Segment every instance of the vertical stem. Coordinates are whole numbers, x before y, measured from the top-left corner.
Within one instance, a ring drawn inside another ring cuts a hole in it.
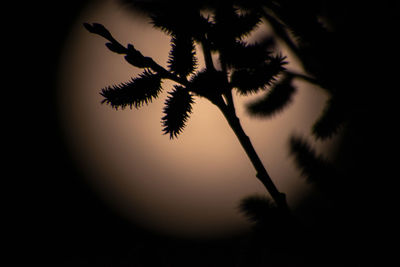
[[[206,37],[205,36],[201,42],[204,58],[206,66],[207,69],[211,70],[215,70],[215,68],[213,62],[210,48],[209,43]]]
[[[286,197],[284,193],[279,192],[269,175],[262,162],[256,152],[249,138],[244,131],[240,123],[239,118],[224,105],[218,105],[227,120],[230,126],[234,132],[249,158],[257,172],[256,177],[261,181],[268,191],[275,202],[277,206],[283,210],[288,211],[288,206],[286,201]]]
[[[245,133],[242,127],[238,118],[235,113],[235,110],[232,96],[231,91],[227,94],[225,94],[228,103],[227,104],[223,101],[222,97],[217,99],[210,99],[211,102],[218,106],[224,115],[246,153],[253,165],[257,172],[256,177],[261,181],[268,191],[275,202],[278,208],[285,212],[289,210],[286,200],[286,197],[284,193],[279,192],[275,185],[271,179],[264,166],[257,154],[249,138]],[[207,70],[215,70],[209,45],[209,42],[205,36],[201,42]],[[223,66],[223,70],[226,74],[226,70]]]

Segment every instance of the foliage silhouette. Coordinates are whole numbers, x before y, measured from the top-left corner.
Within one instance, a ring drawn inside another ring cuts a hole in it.
[[[276,76],[286,69],[282,66],[286,64],[284,57],[278,56],[269,58],[268,62],[264,62],[264,63],[254,67],[246,68],[235,69],[231,77],[231,82],[233,86],[237,88],[238,92],[243,95],[255,93],[267,87],[272,85],[276,80]]]
[[[314,1],[299,2],[301,1],[280,0],[282,1],[261,1],[263,17],[269,22],[276,34],[300,60],[304,70],[314,79],[308,81],[315,83],[328,92],[330,97],[323,112],[318,120],[314,124],[312,133],[318,139],[326,140],[334,135],[340,128],[352,115],[355,112],[353,104],[360,95],[357,89],[359,87],[349,83],[351,75],[354,75],[354,69],[349,65],[343,63],[354,57],[346,42],[355,38],[351,28],[346,28],[338,30],[329,29],[323,22],[327,22],[329,18],[325,17],[321,10],[324,3],[318,3]]]
[[[192,109],[191,105],[193,102],[193,98],[186,89],[180,86],[175,86],[175,90],[171,92],[168,98],[165,103],[164,111],[165,115],[162,119],[162,123],[164,127],[163,131],[166,134],[170,134],[171,139],[178,136],[178,135],[183,129],[187,120]]]
[[[177,35],[172,37],[171,43],[172,48],[170,54],[170,58],[168,62],[170,71],[175,74],[181,77],[185,77],[192,73],[195,70],[197,62],[195,56],[195,47],[192,38],[184,35]]]
[[[313,233],[305,237],[310,241],[303,247],[314,254],[327,255],[333,260],[338,259],[346,253],[354,262],[363,261],[366,250],[372,255],[378,255],[384,249],[378,248],[374,242],[378,239],[380,245],[386,243],[380,238],[363,237],[366,233],[379,232],[386,227],[385,216],[392,213],[391,209],[387,210],[387,192],[379,190],[386,182],[384,173],[389,166],[382,143],[387,143],[390,148],[390,139],[379,121],[387,125],[392,125],[393,120],[386,118],[391,115],[385,106],[390,106],[387,101],[390,94],[386,88],[391,88],[398,82],[390,80],[393,84],[383,82],[380,77],[389,77],[387,68],[392,58],[376,57],[375,51],[397,51],[397,47],[391,50],[384,47],[391,47],[396,14],[399,8],[385,1],[373,4],[343,1],[299,1],[281,0],[279,1],[260,1],[262,16],[270,24],[276,37],[285,43],[290,50],[300,61],[308,77],[293,73],[294,79],[299,78],[317,85],[328,94],[329,98],[321,115],[315,122],[311,130],[313,137],[319,141],[325,141],[339,133],[343,134],[337,156],[330,162],[317,154],[306,139],[294,136],[289,141],[290,152],[297,166],[316,191],[304,203],[305,211],[318,223],[305,227]],[[262,116],[262,108],[269,109],[261,104],[256,108],[249,103],[248,110],[251,115]],[[348,261],[342,258],[337,261],[343,264]],[[372,195],[375,203],[369,203]],[[313,246],[314,241],[322,246]],[[329,249],[323,254],[324,246]],[[256,206],[263,203],[252,203]],[[383,213],[375,213],[380,209]],[[263,245],[261,240],[257,245]],[[341,251],[341,256],[335,251]],[[381,261],[378,256],[375,260]]]
[[[101,94],[105,99],[101,102],[108,104],[117,110],[120,106],[123,110],[126,106],[138,108],[145,104],[151,103],[152,99],[157,98],[157,97],[161,90],[161,80],[159,75],[155,74],[150,71],[145,70],[139,77],[133,79],[129,82],[125,83],[115,86],[110,86],[102,89]]]
[[[288,210],[284,194],[278,191],[268,174],[249,139],[243,130],[235,111],[232,95],[233,89],[241,94],[246,95],[270,88],[277,81],[279,76],[285,69],[285,57],[268,50],[272,42],[267,39],[255,44],[247,44],[245,39],[260,23],[261,14],[255,9],[242,6],[230,1],[220,1],[195,5],[186,5],[172,1],[167,4],[160,2],[151,6],[144,2],[135,3],[150,17],[154,27],[160,29],[171,36],[171,49],[168,62],[168,71],[151,58],[144,56],[131,44],[124,46],[117,41],[103,25],[96,23],[83,25],[89,32],[99,35],[109,41],[106,45],[109,50],[116,53],[125,55],[125,60],[136,67],[145,69],[144,73],[130,82],[115,86],[110,86],[103,89],[101,94],[105,99],[101,102],[108,104],[115,109],[129,107],[137,108],[157,97],[161,89],[162,79],[168,79],[177,83],[174,91],[170,93],[165,105],[162,121],[164,134],[169,134],[171,138],[176,138],[181,133],[189,118],[193,102],[193,96],[205,97],[219,108],[235,133],[257,172],[257,178],[263,183],[279,208],[284,210]],[[194,46],[194,41],[202,47],[206,68],[196,72],[196,58]],[[221,69],[215,68],[211,53],[218,53]],[[211,11],[212,16],[203,17],[202,11],[206,8]],[[270,107],[272,113],[276,109],[280,109],[284,102]],[[284,98],[275,98],[283,102]],[[232,55],[241,55],[236,58]]]
[[[232,96],[232,91],[245,95],[264,91],[264,96],[246,106],[249,114],[268,118],[285,109],[290,103],[296,90],[293,84],[294,79],[301,79],[317,85],[329,95],[325,108],[311,130],[314,137],[323,141],[332,137],[346,126],[353,130],[348,147],[338,160],[347,173],[339,172],[334,163],[329,162],[316,153],[306,139],[294,136],[289,141],[290,152],[308,182],[315,184],[317,188],[332,193],[328,196],[335,201],[335,210],[320,203],[320,198],[312,199],[310,207],[318,209],[324,223],[308,236],[311,226],[307,228],[306,234],[299,234],[303,229],[292,235],[286,233],[288,243],[293,242],[306,254],[334,257],[339,247],[345,247],[353,252],[352,244],[345,242],[343,237],[357,229],[366,222],[355,218],[355,211],[361,209],[370,221],[371,205],[377,210],[377,204],[363,202],[371,197],[376,185],[375,179],[366,179],[379,153],[370,153],[382,150],[369,144],[380,135],[378,128],[371,128],[367,118],[378,118],[376,114],[382,115],[382,106],[375,98],[380,95],[387,96],[387,90],[378,95],[374,90],[381,87],[380,81],[372,86],[369,81],[380,76],[387,65],[383,64],[380,72],[372,71],[371,59],[376,61],[374,53],[377,41],[370,31],[376,23],[382,26],[378,31],[390,29],[386,24],[389,20],[381,17],[374,19],[370,17],[376,7],[381,7],[380,2],[366,10],[362,4],[346,2],[346,12],[336,14],[342,7],[330,10],[335,1],[248,0],[200,1],[185,3],[178,1],[145,1],[123,0],[151,18],[153,25],[171,36],[172,47],[167,70],[143,55],[131,45],[125,47],[118,43],[105,28],[95,24],[86,24],[87,29],[108,39],[107,47],[112,51],[125,55],[126,60],[133,65],[158,75],[161,80],[169,79],[179,84],[179,89],[192,97],[205,97],[218,106],[228,121],[257,171],[257,176],[270,192],[274,202],[263,196],[248,197],[242,201],[240,207],[241,212],[255,223],[255,228],[262,234],[256,246],[264,243],[273,235],[277,236],[274,240],[280,240],[279,234],[292,228],[286,215],[279,217],[276,212],[286,205],[283,195],[274,186],[236,116]],[[165,112],[165,117],[171,112],[171,126],[163,132],[176,139],[189,118],[191,101],[182,102],[183,109],[173,108]],[[285,59],[276,48],[277,39],[284,42],[291,52],[299,59],[306,74],[293,73],[285,69]],[[246,43],[246,36],[263,21],[267,22],[272,28],[274,37],[267,36],[256,44]],[[206,64],[206,69],[197,70],[193,44],[201,46]],[[363,201],[354,201],[354,195],[362,190],[358,188],[366,183]],[[333,241],[329,244],[318,234],[327,232]],[[220,69],[214,66],[212,54],[218,55]],[[374,178],[381,176],[376,166],[372,170]],[[170,95],[166,104],[173,102]],[[168,120],[164,119],[163,125],[165,129]],[[138,98],[138,103],[148,103]],[[364,249],[368,245],[357,244]],[[368,47],[367,52],[359,47]],[[361,19],[354,14],[361,14]]]
[[[337,170],[334,168],[333,164],[329,162],[324,158],[316,153],[309,143],[303,138],[295,136],[292,136],[290,140],[290,153],[294,156],[296,164],[301,171],[302,175],[306,177],[306,178],[309,183],[313,183],[320,187],[323,187],[327,190],[332,190],[332,187],[335,183],[335,178],[338,178]]]
[[[250,196],[245,198],[241,200],[239,207],[240,211],[244,213],[251,221],[258,223],[263,223],[267,221],[272,217],[272,218],[275,216],[271,216],[266,212],[273,212],[276,210],[276,206],[272,203],[270,199],[264,196],[260,195],[253,195],[255,196]]]
[[[281,111],[291,102],[293,95],[296,91],[295,87],[291,83],[293,76],[289,74],[284,78],[277,83],[274,84],[271,89],[267,92],[263,98],[258,99],[252,102],[247,105],[247,109],[251,115],[257,116],[268,117],[273,115]]]
[[[288,234],[290,230],[288,222],[292,221],[292,218],[288,216],[288,213],[284,212],[275,205],[269,198],[264,195],[252,195],[241,199],[239,206],[239,211],[252,223],[254,232],[258,234],[257,238],[268,240],[275,245],[284,246],[287,240],[283,233]],[[285,229],[285,231],[281,230]]]

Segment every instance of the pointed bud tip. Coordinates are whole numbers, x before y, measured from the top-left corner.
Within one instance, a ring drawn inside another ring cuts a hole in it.
[[[87,30],[91,33],[97,34],[109,40],[113,37],[111,35],[110,33],[102,24],[98,23],[92,23],[92,24],[84,22],[83,25],[86,29]]]
[[[93,32],[93,26],[91,24],[84,22],[86,23],[83,23],[84,28],[90,32]]]

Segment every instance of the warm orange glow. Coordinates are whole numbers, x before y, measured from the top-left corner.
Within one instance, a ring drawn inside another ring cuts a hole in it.
[[[166,67],[169,50],[169,37],[146,23],[142,17],[136,17],[109,0],[93,3],[78,20],[65,47],[64,60],[60,73],[60,106],[66,134],[77,159],[87,172],[92,182],[106,198],[128,216],[147,226],[161,231],[191,236],[210,236],[214,234],[229,234],[250,227],[245,219],[238,213],[237,205],[243,197],[256,193],[267,193],[256,178],[254,169],[219,110],[206,100],[197,98],[193,113],[183,134],[176,140],[170,140],[168,136],[162,136],[160,123],[166,92],[172,87],[172,83],[164,82],[164,94],[153,103],[138,110],[112,110],[109,106],[101,105],[100,89],[108,85],[127,81],[141,71],[130,66],[122,57],[107,50],[102,39],[85,31],[82,22],[98,22],[104,24],[122,44],[131,43],[145,55],[150,56]],[[272,119],[266,120],[251,118],[246,114],[243,105],[251,98],[235,96],[238,113],[244,128],[280,191],[287,193],[289,205],[294,206],[310,188],[299,175],[288,153],[288,137],[295,132],[309,136],[311,126],[322,110],[326,97],[320,90],[296,80],[298,90],[291,106]],[[326,151],[335,141],[325,144],[315,144],[318,151]],[[289,57],[292,64],[288,67],[299,69],[293,58]]]

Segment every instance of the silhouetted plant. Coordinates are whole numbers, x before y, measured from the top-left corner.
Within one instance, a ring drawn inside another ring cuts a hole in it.
[[[284,109],[287,105],[291,102],[293,94],[295,93],[296,89],[291,82],[293,78],[292,74],[288,74],[277,83],[274,84],[270,90],[266,93],[264,97],[256,100],[252,102],[247,105],[247,109],[249,113],[255,116],[269,117]]]
[[[266,222],[269,218],[275,216],[270,216],[269,212],[273,212],[276,210],[276,206],[272,203],[270,199],[264,196],[260,195],[252,195],[242,199],[240,203],[239,208],[246,216],[251,221],[262,224]]]
[[[338,178],[337,171],[333,165],[328,160],[317,154],[315,150],[311,146],[305,139],[297,136],[292,136],[290,139],[290,153],[294,156],[295,162],[297,166],[301,171],[302,175],[306,177],[306,178],[309,183],[313,183],[320,187],[323,187],[325,190],[332,186],[337,178]]]
[[[177,83],[167,99],[162,120],[164,133],[174,139],[181,133],[189,119],[195,97],[205,97],[221,110],[246,152],[257,172],[257,176],[270,193],[274,201],[262,196],[251,196],[242,200],[239,207],[243,214],[263,233],[260,244],[265,244],[265,240],[283,228],[288,229],[280,218],[289,218],[280,210],[287,210],[287,205],[283,194],[277,190],[256,153],[249,139],[243,130],[235,113],[232,90],[243,96],[264,91],[264,96],[248,104],[247,109],[250,115],[268,118],[281,111],[290,103],[296,90],[292,81],[299,78],[317,85],[328,94],[329,98],[323,111],[312,127],[311,131],[315,139],[325,140],[335,135],[346,122],[353,123],[353,129],[361,126],[353,137],[356,149],[349,148],[346,165],[351,171],[343,175],[331,163],[316,152],[305,138],[294,136],[289,140],[289,148],[296,165],[308,182],[315,184],[318,189],[328,190],[340,200],[337,210],[345,208],[347,216],[354,218],[354,205],[349,205],[360,185],[365,182],[365,175],[369,175],[370,168],[363,168],[365,163],[375,164],[369,145],[370,140],[377,137],[372,134],[382,130],[372,129],[369,121],[382,106],[378,104],[375,84],[369,88],[370,78],[365,78],[370,73],[373,78],[380,77],[370,63],[361,66],[362,72],[355,73],[361,58],[371,59],[376,56],[372,53],[359,52],[361,47],[375,48],[376,40],[369,30],[377,23],[382,26],[380,30],[388,29],[387,20],[376,19],[371,12],[361,11],[363,5],[349,2],[348,18],[336,21],[324,16],[322,5],[332,6],[335,1],[254,0],[153,1],[120,0],[131,4],[150,17],[154,26],[171,36],[171,49],[167,70],[150,58],[144,56],[129,43],[126,47],[117,42],[101,24],[84,24],[87,29],[104,37],[109,41],[106,45],[111,51],[125,55],[125,59],[134,66],[145,69],[143,74],[129,82],[103,89],[104,103],[110,104],[114,108],[139,107],[150,102],[160,94],[162,80],[169,79]],[[285,58],[274,49],[275,39],[282,41],[299,60],[306,74],[293,73],[285,69]],[[272,27],[274,37],[268,36],[254,44],[246,43],[246,37],[264,20]],[[196,44],[201,46],[206,65],[205,69],[198,70],[194,48]],[[340,228],[335,220],[330,226],[329,232],[337,228],[332,235],[338,233],[348,226]],[[325,249],[317,242],[312,247],[315,256]],[[373,192],[376,184],[376,174],[367,193]],[[219,68],[214,67],[213,54],[218,54]],[[328,254],[336,256],[337,248],[335,244],[330,246],[335,252]],[[362,14],[363,21],[353,16],[356,12]],[[356,182],[343,179],[359,177]],[[366,214],[370,214],[369,205],[365,205]],[[303,235],[304,242],[309,242],[309,236]],[[306,255],[309,247],[301,245]],[[344,246],[341,232],[339,245]],[[386,71],[385,64],[376,64]],[[363,24],[369,20],[369,28]],[[365,35],[359,41],[360,32]],[[314,207],[320,207],[318,203],[313,203]],[[373,3],[373,9],[380,5]],[[145,80],[151,76],[154,81]],[[336,8],[343,9],[340,3]],[[387,96],[385,91],[379,95]],[[300,239],[296,236],[290,240]],[[357,153],[357,149],[365,153]]]
[[[119,43],[103,25],[96,23],[91,24],[85,23],[85,28],[90,32],[101,36],[108,40],[106,47],[113,52],[124,55],[127,62],[136,67],[144,69],[142,74],[128,82],[106,87],[100,92],[104,99],[102,103],[108,104],[115,109],[129,107],[137,108],[149,103],[158,96],[161,91],[162,80],[169,79],[177,83],[165,102],[164,114],[162,118],[163,132],[172,138],[176,138],[183,130],[189,118],[192,108],[193,100],[195,96],[206,98],[219,108],[223,114],[242,145],[257,172],[256,176],[265,186],[278,207],[284,210],[288,209],[284,194],[278,191],[263,165],[248,137],[245,133],[236,114],[232,94],[235,89],[239,94],[247,95],[264,90],[271,90],[261,102],[251,105],[253,109],[264,114],[278,112],[288,103],[294,90],[290,83],[292,76],[286,75],[282,81],[278,82],[281,73],[285,71],[285,57],[278,53],[273,53],[271,46],[273,42],[270,37],[255,44],[246,43],[245,39],[261,22],[261,14],[256,8],[229,1],[218,1],[214,4],[210,3],[191,5],[181,4],[177,7],[175,2],[161,2],[149,4],[145,2],[136,3],[151,19],[153,26],[163,31],[171,36],[171,49],[168,62],[168,69],[163,68],[151,58],[143,55],[131,43],[126,46]],[[199,44],[202,48],[206,65],[205,69],[197,70],[197,61],[195,53],[195,43]],[[211,54],[218,53],[221,69],[216,69]],[[202,12],[206,8],[212,16],[205,17]],[[267,104],[269,108],[260,108],[261,104]]]
[[[346,64],[352,57],[352,52],[347,45],[346,39],[351,39],[353,33],[350,28],[345,30],[340,33],[328,30],[323,23],[325,18],[321,12],[321,6],[325,3],[314,1],[299,1],[287,0],[271,1],[255,0],[248,3],[254,6],[258,6],[262,17],[270,24],[275,35],[286,44],[289,49],[297,56],[308,76],[295,74],[296,79],[297,77],[318,85],[329,94],[329,98],[327,102],[326,106],[321,115],[312,127],[312,133],[318,139],[324,140],[333,136],[340,128],[351,116],[354,111],[354,103],[359,96],[357,87],[348,83],[349,77],[355,72],[351,64]],[[254,108],[250,104],[249,109],[250,113],[259,116],[263,114],[258,108]]]
[[[232,94],[233,89],[242,96],[265,91],[265,95],[247,105],[248,113],[255,116],[269,117],[283,110],[291,101],[296,89],[292,83],[293,79],[299,78],[318,85],[332,95],[322,114],[311,130],[316,138],[325,139],[335,134],[343,123],[349,111],[349,103],[337,87],[334,77],[329,76],[329,68],[318,68],[322,65],[315,59],[322,53],[320,46],[331,49],[335,43],[331,43],[332,36],[317,19],[312,9],[304,12],[311,16],[306,18],[294,9],[304,10],[304,6],[293,1],[246,1],[242,0],[222,1],[198,1],[189,4],[178,1],[136,1],[124,0],[143,12],[150,18],[153,26],[171,36],[171,46],[167,70],[149,57],[144,56],[131,43],[126,46],[119,43],[103,25],[96,23],[91,24],[85,23],[86,29],[107,39],[106,48],[116,53],[125,55],[125,60],[133,66],[144,69],[142,74],[128,82],[106,87],[101,92],[105,103],[116,109],[128,107],[138,108],[156,98],[162,90],[162,81],[168,79],[177,83],[165,102],[162,120],[163,132],[173,138],[177,138],[188,122],[196,96],[206,98],[219,108],[236,135],[256,170],[258,179],[263,183],[278,207],[287,210],[285,195],[277,190],[236,115]],[[246,42],[246,38],[263,20],[268,21],[277,37],[284,41],[292,51],[298,56],[309,75],[293,73],[285,69],[286,58],[277,51],[274,38],[269,36],[251,44]],[[313,181],[330,171],[329,164],[323,164],[307,144],[299,139],[291,138],[291,151],[304,175],[308,175],[308,180]],[[198,70],[195,44],[201,45],[206,67]],[[212,53],[217,53],[220,68],[215,68]]]

